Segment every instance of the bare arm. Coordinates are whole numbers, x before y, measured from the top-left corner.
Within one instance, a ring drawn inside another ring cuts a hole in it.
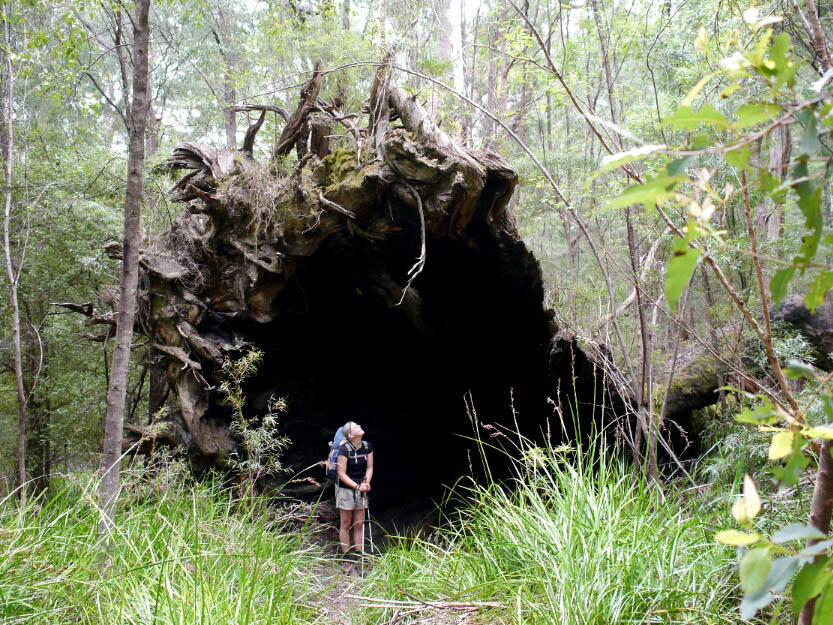
[[[370,484],[372,480],[373,476],[374,468],[374,455],[372,451],[367,457],[367,464],[364,482],[362,486],[362,490],[370,490]]]

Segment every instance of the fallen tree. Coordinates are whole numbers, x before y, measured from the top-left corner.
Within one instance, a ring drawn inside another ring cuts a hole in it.
[[[531,435],[572,436],[577,419],[563,418],[587,405],[587,419],[599,416],[590,406],[601,398],[602,377],[583,372],[576,380],[565,343],[544,307],[540,266],[519,238],[508,203],[519,178],[496,153],[461,148],[435,125],[413,95],[388,84],[384,68],[377,73],[366,107],[366,118],[340,110],[319,96],[321,77],[317,68],[291,116],[277,107],[249,105],[240,109],[261,112],[238,151],[190,143],[180,144],[163,167],[186,173],[173,185],[172,198],[186,208],[169,232],[148,244],[141,253],[144,289],[140,303],[142,318],[136,329],[150,337],[155,364],[171,391],[165,429],[135,423],[126,425],[125,447],[145,451],[157,443],[186,447],[195,467],[228,466],[229,459],[240,452],[238,439],[230,428],[231,413],[218,392],[223,360],[238,357],[253,345],[265,353],[259,372],[246,382],[246,409],[256,421],[273,397],[287,397],[289,408],[280,423],[293,442],[286,461],[297,472],[323,457],[334,428],[349,419],[361,421],[379,449],[400,449],[422,431],[445,464],[428,463],[417,475],[404,466],[375,480],[392,493],[404,482],[430,491],[471,471],[473,446],[463,438],[481,434],[477,423],[498,423]],[[253,159],[254,142],[265,117],[272,110],[288,120],[266,164]],[[84,304],[74,309],[89,314],[90,323],[110,323],[109,317]],[[346,128],[351,145],[331,145],[335,126]],[[161,405],[164,391],[158,384],[151,405]],[[121,258],[119,244],[106,248],[111,258]]]
[[[297,472],[320,460],[335,427],[349,419],[363,421],[375,444],[398,450],[424,428],[448,465],[417,476],[398,469],[389,479],[391,489],[402,481],[438,485],[470,472],[473,447],[460,439],[480,434],[479,423],[495,423],[533,437],[574,438],[578,427],[585,436],[612,417],[629,413],[634,399],[619,395],[602,371],[614,365],[602,345],[603,364],[557,327],[543,303],[543,283],[538,263],[519,238],[509,204],[518,176],[498,154],[461,148],[436,126],[413,95],[388,84],[384,67],[377,74],[362,115],[343,111],[320,97],[321,77],[318,68],[303,89],[293,114],[272,105],[245,105],[237,110],[261,113],[237,151],[192,143],[179,144],[162,168],[184,173],[172,188],[172,199],[186,208],[170,230],[140,251],[144,290],[140,297],[140,321],[135,329],[151,339],[151,411],[167,402],[166,427],[127,423],[124,447],[145,452],[158,443],[186,448],[195,467],[225,467],[242,450],[219,388],[222,364],[254,346],[265,353],[260,371],[245,383],[247,413],[256,421],[274,397],[287,397],[289,407],[281,426],[293,441],[286,462]],[[668,399],[666,418],[689,430],[691,412],[717,401],[717,387],[734,376],[735,355],[717,354],[703,343],[682,351]],[[256,136],[270,111],[287,121],[266,163],[253,158]],[[111,331],[112,318],[87,304],[69,306]],[[114,243],[106,248],[111,258],[121,258],[121,246]],[[332,140],[339,125],[350,141]],[[626,418],[617,431],[628,439]],[[118,296],[107,292],[111,306]]]
[[[754,363],[745,363],[749,353],[755,352],[754,339],[736,336],[734,340],[713,344],[693,339],[681,346],[680,358],[671,385],[667,408],[670,419],[689,428],[691,413],[695,411],[717,403],[719,397],[718,390],[721,386],[728,385],[755,393],[767,393],[764,384],[750,370],[755,368]],[[824,371],[833,371],[833,302],[827,301],[811,312],[804,304],[803,296],[788,294],[777,308],[772,308],[769,313],[771,321],[780,324],[782,328],[798,332],[808,343],[814,365]],[[655,391],[655,397],[662,398],[665,393],[665,386],[659,386]],[[727,337],[734,336],[733,332],[726,332]]]

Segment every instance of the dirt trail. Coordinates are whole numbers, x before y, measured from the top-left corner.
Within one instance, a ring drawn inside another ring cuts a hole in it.
[[[315,602],[320,605],[323,621],[329,625],[352,625],[354,612],[359,609],[357,600],[349,598],[347,595],[362,595],[361,590],[365,580],[356,574],[350,575],[345,574],[340,563],[335,562],[331,564],[322,564],[315,572],[325,592]]]

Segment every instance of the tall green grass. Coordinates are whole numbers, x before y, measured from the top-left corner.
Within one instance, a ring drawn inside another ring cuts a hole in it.
[[[599,453],[589,455],[527,447],[523,460],[518,462],[516,479],[510,484],[467,487],[469,502],[459,514],[459,521],[448,525],[429,541],[404,541],[379,559],[363,594],[401,600],[408,599],[500,602],[503,608],[489,608],[473,623],[560,624],[674,623],[723,624],[738,621],[733,576],[735,553],[713,542],[714,528],[701,504],[672,495],[663,500],[622,460]],[[366,622],[386,622],[392,611],[375,610],[366,612]]]
[[[125,494],[112,535],[111,565],[104,570],[99,566],[103,547],[96,530],[100,514],[95,503],[94,481],[84,485],[72,484],[43,503],[18,509],[11,500],[0,501],[0,623],[87,624],[91,625],[152,624],[290,624],[311,622],[316,611],[309,599],[317,556],[296,528],[269,521],[263,505],[235,500],[228,491],[208,485],[182,486]]]

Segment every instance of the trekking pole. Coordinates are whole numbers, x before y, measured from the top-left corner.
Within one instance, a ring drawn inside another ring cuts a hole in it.
[[[369,505],[366,501],[365,512],[365,521],[367,525],[370,546],[369,549],[372,556],[374,548],[373,546],[372,525],[369,510]]]
[[[364,511],[364,518],[362,523],[361,540],[361,556],[360,575],[363,579],[364,575],[365,553],[365,520],[367,516],[367,497],[366,493],[362,493],[362,503]]]

